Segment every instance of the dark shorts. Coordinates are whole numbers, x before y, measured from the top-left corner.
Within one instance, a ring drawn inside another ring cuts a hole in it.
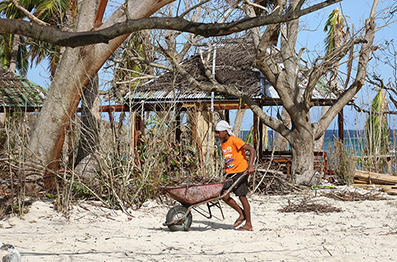
[[[237,196],[243,196],[247,195],[248,191],[248,182],[247,177],[249,176],[245,176],[231,191],[232,192]],[[240,176],[244,174],[246,172],[241,172],[239,173],[229,174],[226,176],[225,183],[222,190],[228,190]]]

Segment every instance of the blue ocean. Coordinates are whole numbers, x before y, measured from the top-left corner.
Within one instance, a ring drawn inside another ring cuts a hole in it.
[[[350,155],[360,156],[362,151],[365,146],[365,139],[364,130],[344,130],[344,145],[346,150],[348,151]],[[338,139],[338,130],[326,130],[324,137],[324,141],[323,148],[324,151],[328,152],[333,145],[336,139]],[[397,147],[394,143],[397,140],[393,138],[397,135],[397,130],[390,130],[390,139],[391,151]],[[268,131],[269,145],[270,146],[275,135],[273,130]],[[248,129],[241,132],[244,139],[248,131]]]

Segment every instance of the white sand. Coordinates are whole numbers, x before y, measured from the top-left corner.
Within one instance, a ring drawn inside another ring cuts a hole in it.
[[[130,219],[120,211],[116,212],[84,203],[74,206],[69,221],[54,211],[49,203],[38,201],[31,206],[30,210],[22,219],[15,217],[0,221],[0,241],[4,243],[13,243],[22,255],[22,261],[389,261],[397,261],[397,201],[395,197],[390,200],[346,202],[320,197],[315,198],[339,208],[344,212],[323,214],[307,213],[282,213],[277,210],[288,204],[288,199],[294,201],[301,196],[249,196],[252,209],[254,232],[239,232],[231,226],[238,214],[222,202],[225,220],[207,219],[193,211],[193,223],[189,232],[171,232],[163,224],[168,208],[153,202],[147,202],[141,209],[131,212],[134,217]],[[217,216],[220,210],[212,209]],[[6,253],[1,251],[0,256]]]

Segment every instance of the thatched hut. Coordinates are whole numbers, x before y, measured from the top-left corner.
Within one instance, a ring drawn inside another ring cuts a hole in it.
[[[23,77],[0,65],[0,134],[2,134],[0,140],[0,149],[2,149],[6,140],[6,136],[3,129],[5,124],[5,115],[15,112],[20,112],[24,113],[33,112],[38,112],[41,108],[44,102],[47,92],[43,87]],[[32,130],[36,119],[35,117],[29,117],[29,128],[26,128],[26,132]]]

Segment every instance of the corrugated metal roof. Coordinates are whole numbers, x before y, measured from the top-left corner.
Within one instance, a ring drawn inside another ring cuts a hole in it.
[[[41,107],[43,104],[47,94],[47,90],[35,83],[19,75],[0,65],[0,112],[5,107],[36,108]]]
[[[211,93],[204,91],[199,91],[195,90],[191,93],[187,90],[182,91],[177,89],[173,90],[167,89],[169,90],[164,90],[154,91],[150,90],[146,91],[132,91],[127,94],[126,98],[135,101],[145,100],[150,101],[165,101],[174,100],[178,101],[197,100],[211,100]],[[265,80],[262,75],[258,81],[258,92],[251,99],[257,100],[263,98],[263,97],[271,99],[279,99],[279,97],[273,86]],[[327,89],[324,79],[320,79],[316,86],[315,90],[313,92],[312,99],[318,100],[325,99],[336,99],[336,95]],[[216,100],[229,99],[236,99],[235,97],[228,95],[219,93],[215,93],[214,97]],[[305,80],[300,85],[302,94],[305,89]]]
[[[166,100],[202,100],[211,99],[211,93],[203,91],[195,91],[192,93],[183,92],[183,93],[179,90],[170,91],[170,90],[166,91],[165,89],[160,91],[142,91],[130,92],[127,97],[133,100],[153,100],[157,101]],[[235,98],[233,97],[218,93],[215,93],[215,99]]]

